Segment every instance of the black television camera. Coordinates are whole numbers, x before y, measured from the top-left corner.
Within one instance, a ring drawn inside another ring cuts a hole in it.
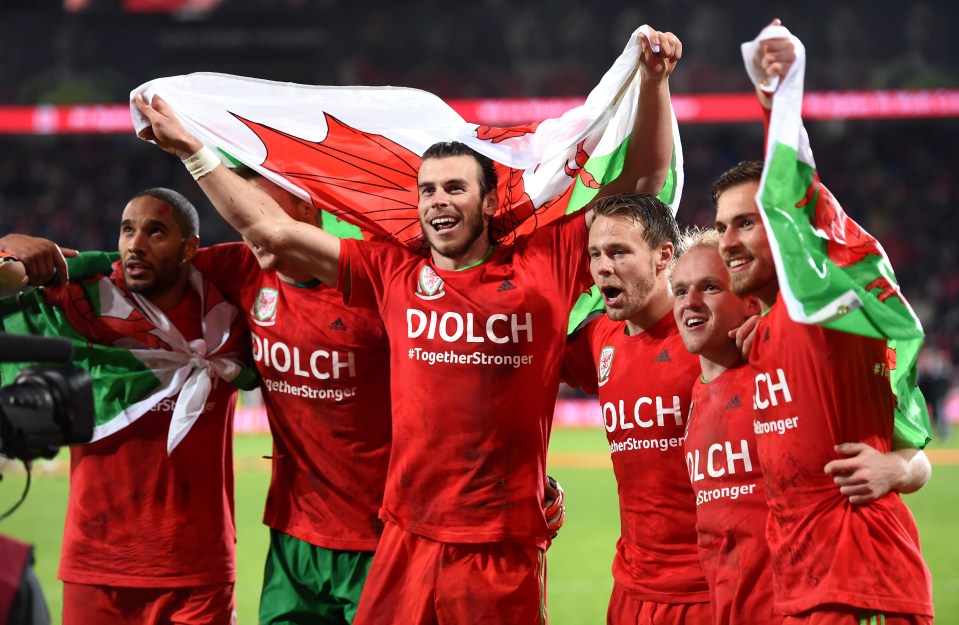
[[[20,371],[12,383],[4,384],[0,391],[0,454],[25,461],[41,457],[53,458],[62,445],[90,442],[94,426],[94,410],[92,380],[87,371],[68,364],[72,358],[72,345],[64,339],[29,337],[0,333],[0,362],[46,362],[63,364],[30,366]]]

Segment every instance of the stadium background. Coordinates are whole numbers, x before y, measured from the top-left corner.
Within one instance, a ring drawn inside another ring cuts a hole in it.
[[[842,113],[807,124],[821,175],[848,212],[883,242],[906,294],[928,331],[924,385],[958,419],[959,405],[952,362],[959,345],[959,225],[953,215],[959,200],[959,55],[947,37],[959,17],[959,6],[951,3],[839,3],[816,0],[799,3],[653,1],[628,5],[610,0],[523,2],[480,0],[469,3],[350,3],[334,0],[4,0],[0,15],[0,231],[43,235],[78,249],[116,249],[116,220],[127,198],[144,187],[169,186],[186,194],[200,208],[204,244],[236,239],[176,160],[107,124],[88,123],[88,132],[63,134],[46,125],[28,133],[3,124],[25,110],[34,115],[52,105],[124,105],[130,89],[151,78],[197,71],[216,71],[312,84],[389,84],[423,88],[447,99],[494,98],[576,98],[586,95],[622,48],[631,29],[644,22],[677,33],[684,43],[684,57],[670,83],[674,96],[746,93],[749,88],[737,47],[777,16],[808,46],[807,91],[900,90],[889,96],[902,111],[931,96],[947,103],[937,114],[916,110],[898,119],[847,119]],[[602,622],[610,583],[608,568],[617,531],[616,494],[601,430],[557,429],[551,447],[550,470],[564,482],[570,494],[570,520],[550,554],[550,604],[553,625]],[[939,623],[959,623],[959,551],[954,533],[959,506],[956,446],[945,435],[933,443],[934,477],[926,489],[906,499],[919,520],[926,555],[933,571]],[[707,186],[718,174],[744,158],[761,158],[762,127],[753,123],[683,123],[686,184],[678,219],[685,224],[709,224],[712,216]],[[267,535],[260,522],[268,474],[269,437],[252,435],[237,437],[238,594],[240,623],[253,623]],[[38,544],[38,570],[57,623],[60,588],[54,577],[67,488],[64,462],[41,463],[29,499],[0,529]],[[0,510],[18,497],[22,480],[13,467],[5,467],[8,478],[0,488]]]

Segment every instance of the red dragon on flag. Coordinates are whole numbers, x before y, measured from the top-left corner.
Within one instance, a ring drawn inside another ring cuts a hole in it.
[[[828,188],[821,183],[818,171],[815,171],[803,199],[795,205],[800,209],[805,208],[810,202],[814,202],[815,208],[812,220],[813,227],[823,232],[826,237],[826,254],[840,268],[850,267],[873,255],[883,257],[881,244],[846,214]],[[878,301],[884,302],[891,297],[897,297],[904,303],[899,287],[881,275],[864,287],[868,291],[879,289]]]
[[[368,239],[397,242],[421,251],[423,244],[417,209],[416,178],[421,158],[405,147],[381,135],[365,132],[349,126],[331,115],[323,113],[329,131],[322,141],[310,141],[234,114],[235,118],[248,127],[263,143],[267,155],[261,166],[307,191],[315,205],[359,227]],[[573,185],[562,195],[537,209],[525,188],[522,169],[511,168],[497,162],[499,207],[493,218],[491,227],[495,237],[503,243],[565,214]],[[534,131],[537,124],[507,128],[479,127],[477,133],[479,138],[495,143]],[[574,162],[566,164],[565,171],[573,179],[579,177],[589,188],[598,188],[598,184],[583,167],[589,158],[583,142],[579,143]]]

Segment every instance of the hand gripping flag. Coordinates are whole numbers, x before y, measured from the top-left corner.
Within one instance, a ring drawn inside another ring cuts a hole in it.
[[[153,80],[138,87],[130,94],[159,95],[167,101],[185,127],[231,166],[242,162],[281,187],[325,210],[323,227],[337,235],[392,241],[425,251],[417,213],[416,175],[423,151],[437,141],[460,141],[497,162],[499,207],[492,221],[493,232],[502,243],[587,204],[604,184],[620,173],[637,108],[640,85],[639,56],[642,49],[638,38],[645,25],[632,34],[624,50],[583,103],[560,117],[502,129],[467,122],[434,94],[414,89],[390,87],[322,87],[273,82],[220,74],[202,73]],[[676,120],[672,118],[674,149],[672,168],[659,198],[677,210],[683,184],[682,153]],[[601,300],[595,295],[579,303],[571,327]],[[131,102],[134,125],[140,130],[148,124]]]
[[[897,444],[921,448],[931,439],[926,403],[916,385],[917,359],[924,335],[921,324],[901,292],[888,259],[880,243],[845,214],[836,199],[820,181],[801,116],[806,55],[803,44],[782,26],[769,26],[753,41],[742,44],[742,54],[750,77],[758,87],[766,75],[753,63],[760,40],[790,36],[796,48],[797,60],[775,90],[769,124],[763,173],[756,200],[764,216],[766,232],[773,252],[781,294],[791,318],[799,323],[816,324],[838,330],[888,340],[890,378],[897,401],[895,425]]]
[[[167,449],[170,454],[201,415],[216,375],[240,388],[251,389],[257,384],[253,369],[244,365],[241,357],[248,344],[245,325],[237,309],[224,300],[216,289],[191,268],[189,283],[200,295],[202,311],[202,339],[187,341],[161,311],[144,298],[125,289],[118,267],[111,276],[111,255],[92,253],[74,261],[93,263],[91,267],[74,267],[81,274],[107,273],[91,279],[38,289],[0,299],[0,328],[9,333],[64,337],[74,344],[74,364],[90,372],[94,381],[95,418],[94,441],[104,438],[139,419],[165,398],[177,398],[168,434]],[[0,362],[0,373],[5,381],[12,380],[22,364]]]

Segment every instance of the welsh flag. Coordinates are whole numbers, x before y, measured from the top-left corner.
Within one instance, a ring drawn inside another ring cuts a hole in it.
[[[74,348],[74,364],[87,370],[93,376],[96,417],[93,441],[105,438],[137,420],[155,407],[162,399],[177,397],[166,448],[171,453],[201,415],[215,375],[241,388],[252,389],[257,385],[255,371],[240,360],[248,345],[244,320],[236,308],[224,300],[218,291],[192,269],[189,283],[199,293],[202,304],[202,338],[188,342],[159,309],[140,296],[125,289],[118,269],[111,275],[111,264],[116,254],[88,253],[70,262],[78,274],[98,275],[91,279],[32,290],[0,299],[0,329],[13,334],[62,337],[70,340]],[[5,383],[13,380],[23,363],[0,363],[0,375]]]
[[[633,32],[623,52],[582,104],[559,117],[513,127],[493,127],[466,122],[437,96],[420,90],[391,87],[322,87],[273,82],[222,74],[202,73],[154,80],[137,87],[131,94],[159,95],[167,101],[188,130],[216,152],[228,166],[243,163],[285,189],[327,211],[323,227],[338,235],[397,242],[425,252],[417,214],[416,175],[424,150],[438,141],[458,140],[497,162],[499,207],[493,219],[493,231],[503,243],[584,205],[621,171],[638,103],[640,34],[648,25]],[[672,116],[674,151],[671,171],[659,197],[676,211],[683,187],[682,154],[676,119]],[[589,311],[602,304],[597,292],[582,299],[570,321],[574,329]],[[131,110],[137,131],[148,125],[131,101]]]
[[[748,74],[757,86],[765,76],[752,62],[761,40],[778,37],[792,37],[798,59],[776,89],[769,125],[763,174],[756,200],[764,216],[765,227],[775,260],[781,293],[791,318],[802,323],[817,324],[837,330],[888,340],[890,378],[897,402],[895,427],[898,443],[921,448],[930,440],[929,419],[925,401],[916,384],[917,360],[924,336],[921,324],[901,292],[888,258],[879,242],[845,214],[836,199],[820,181],[801,116],[806,55],[803,44],[782,26],[769,26],[754,41],[742,44],[742,52]]]

